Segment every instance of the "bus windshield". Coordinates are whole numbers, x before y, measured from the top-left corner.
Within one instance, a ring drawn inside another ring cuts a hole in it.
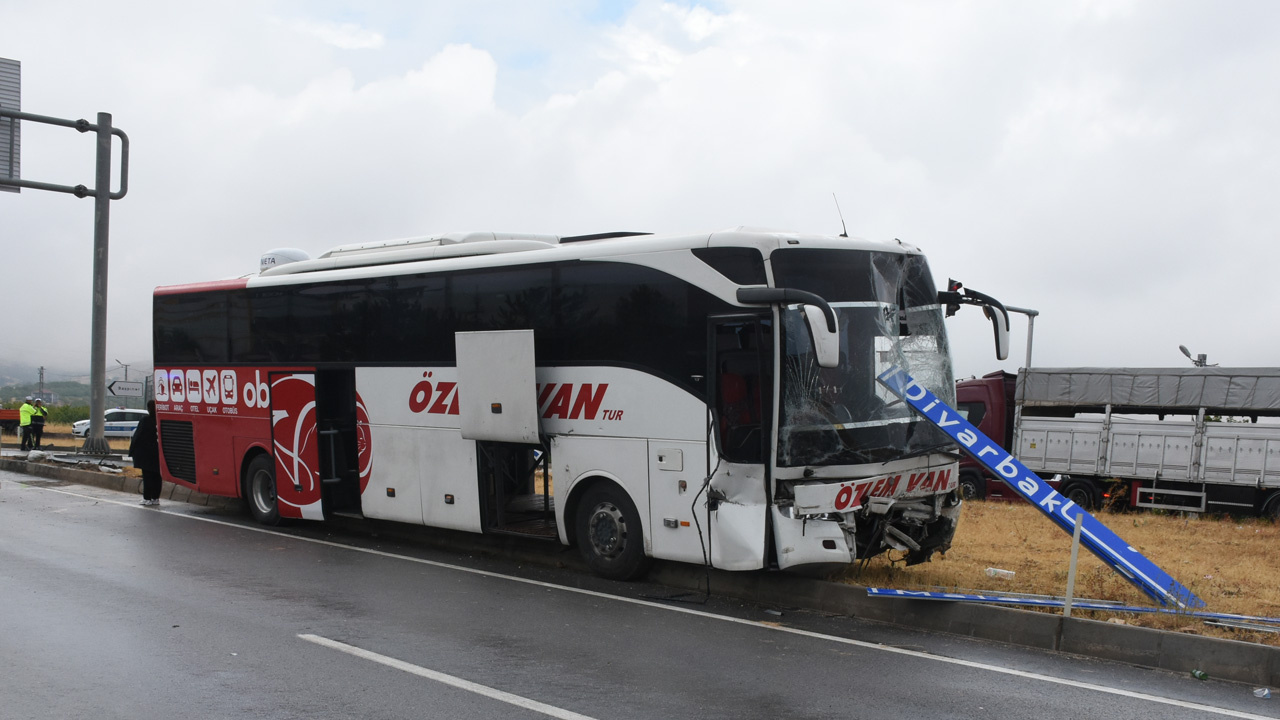
[[[822,293],[835,310],[840,330],[840,363],[834,368],[819,368],[813,354],[808,330],[799,305],[782,308],[782,357],[779,371],[781,399],[778,423],[778,465],[785,467],[881,463],[946,447],[951,443],[942,432],[923,421],[875,380],[889,366],[901,367],[947,402],[954,403],[954,384],[941,308],[924,258],[918,255],[808,249],[776,252],[773,257],[776,284]],[[842,271],[853,274],[841,282],[834,275]],[[800,252],[806,257],[778,258]]]

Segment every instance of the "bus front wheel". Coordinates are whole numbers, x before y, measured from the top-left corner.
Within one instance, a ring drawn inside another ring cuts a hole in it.
[[[576,537],[582,556],[591,570],[604,577],[617,580],[630,580],[640,577],[648,567],[648,559],[644,554],[643,533],[639,516],[633,503],[623,491],[610,483],[600,483],[588,489],[579,506],[576,521]]]
[[[274,461],[267,454],[260,454],[252,460],[247,470],[246,493],[249,509],[254,519],[259,523],[270,526],[279,525],[280,519],[276,491],[276,483],[274,469]]]

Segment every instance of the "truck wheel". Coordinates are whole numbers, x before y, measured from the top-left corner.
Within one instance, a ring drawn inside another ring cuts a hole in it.
[[[639,516],[633,503],[623,491],[611,483],[600,483],[588,489],[579,506],[576,521],[576,537],[581,554],[592,571],[606,578],[618,580],[630,580],[638,578],[647,570],[649,559],[644,555],[643,533]]]
[[[1087,511],[1091,511],[1097,508],[1096,492],[1092,486],[1085,482],[1076,482],[1068,485],[1062,494],[1077,506]]]
[[[1261,510],[1260,514],[1264,517],[1270,518],[1274,520],[1280,519],[1280,491],[1276,491],[1271,494],[1263,504]]]
[[[967,472],[960,475],[959,486],[961,496],[965,500],[981,500],[985,498],[986,494],[986,486],[985,479],[981,474],[975,473]]]
[[[259,454],[249,465],[246,475],[246,495],[250,512],[253,518],[263,525],[274,526],[279,524],[280,518],[277,501],[273,458],[265,454]]]

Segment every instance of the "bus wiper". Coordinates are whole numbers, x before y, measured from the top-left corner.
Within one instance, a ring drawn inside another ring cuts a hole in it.
[[[881,464],[886,464],[890,462],[912,458],[936,452],[944,448],[957,445],[951,441],[946,441],[930,446],[918,449],[891,459],[885,461]],[[950,456],[958,460],[963,457],[960,453],[956,452],[939,453]]]

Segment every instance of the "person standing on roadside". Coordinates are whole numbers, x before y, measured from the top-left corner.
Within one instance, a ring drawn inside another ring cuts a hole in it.
[[[157,429],[155,418],[155,401],[150,399],[147,403],[148,415],[139,421],[131,440],[129,451],[134,466],[142,472],[143,499],[140,503],[145,506],[158,506],[162,484]]]
[[[48,415],[48,409],[43,403],[41,398],[34,399],[34,410],[31,417],[32,449],[37,450],[41,450],[43,429]]]
[[[19,408],[21,439],[21,451],[28,451],[32,449],[32,417],[36,409],[32,404],[32,396],[26,396],[24,404]]]

